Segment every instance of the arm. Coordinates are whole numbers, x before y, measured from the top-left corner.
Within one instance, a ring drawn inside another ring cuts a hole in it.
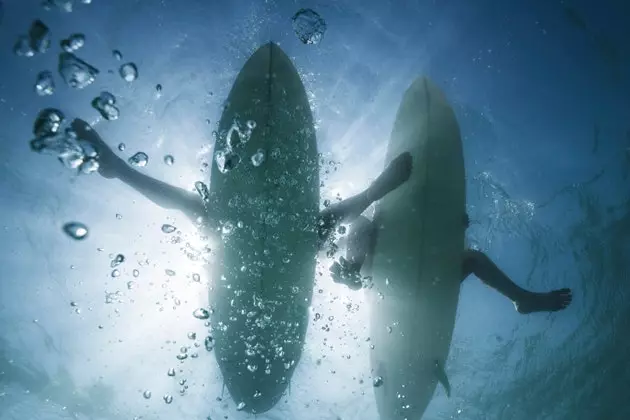
[[[194,222],[202,215],[205,219],[206,211],[202,201],[198,194],[175,187],[158,180],[150,177],[126,165],[121,167],[116,177],[129,186],[160,207],[167,209],[173,209],[181,211]]]
[[[76,118],[71,125],[79,139],[88,143],[93,147],[98,155],[99,167],[99,173],[104,177],[109,179],[118,178],[154,203],[163,208],[180,210],[194,222],[201,216],[207,217],[207,211],[201,199],[197,194],[172,186],[143,174],[129,166],[126,162],[115,154],[111,149],[100,137],[97,132],[84,121]]]

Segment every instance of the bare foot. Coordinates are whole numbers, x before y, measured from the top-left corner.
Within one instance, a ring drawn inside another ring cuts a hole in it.
[[[372,184],[368,190],[368,196],[372,201],[376,201],[395,189],[403,183],[408,180],[412,169],[412,155],[408,152],[403,152],[393,160],[390,163],[376,180]]]
[[[532,292],[528,294],[523,298],[517,302],[515,304],[517,311],[522,314],[527,314],[535,312],[552,312],[566,309],[572,301],[572,294],[571,290],[567,288],[560,289],[545,293],[538,293]]]

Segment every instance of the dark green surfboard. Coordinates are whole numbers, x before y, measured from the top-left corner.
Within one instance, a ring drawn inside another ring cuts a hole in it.
[[[243,411],[261,413],[270,409],[279,401],[288,385],[302,352],[308,321],[308,313],[314,282],[317,246],[316,222],[319,210],[319,177],[317,144],[311,111],[304,87],[292,62],[276,44],[270,43],[259,48],[248,60],[236,78],[220,121],[214,153],[227,152],[226,163],[213,160],[210,187],[210,214],[228,228],[217,250],[216,262],[211,268],[210,306],[215,310],[210,319],[216,344],[215,353],[225,384],[236,404],[240,404]],[[240,125],[243,136],[231,129],[235,121]],[[266,158],[259,166],[252,162],[252,155],[259,161],[262,153]],[[248,121],[256,122],[248,137]]]

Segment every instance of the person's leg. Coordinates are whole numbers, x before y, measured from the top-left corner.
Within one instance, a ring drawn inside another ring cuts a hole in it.
[[[477,250],[466,250],[464,254],[462,268],[462,281],[466,279],[471,273],[477,276],[482,282],[496,290],[503,295],[512,300],[518,312],[525,314],[535,312],[556,311],[564,309],[572,302],[572,293],[570,289],[565,288],[542,293],[534,292],[521,288],[510,279],[506,274],[502,272],[490,258],[482,252]]]
[[[402,184],[409,178],[412,167],[412,157],[407,151],[394,159],[374,182],[365,190],[358,194],[326,208],[320,213],[319,218],[318,230],[320,243],[320,248],[323,247],[326,241],[330,235],[339,224],[352,221],[358,217],[373,203],[379,200],[388,193],[392,191]]]

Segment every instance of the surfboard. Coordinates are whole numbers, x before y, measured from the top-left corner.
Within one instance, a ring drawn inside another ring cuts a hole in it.
[[[454,112],[441,91],[425,77],[419,77],[406,91],[398,110],[387,151],[386,164],[405,150],[413,156],[413,170],[409,180],[376,204],[375,220],[377,231],[369,263],[374,285],[369,291],[370,311],[370,335],[373,346],[370,355],[372,371],[377,383],[374,389],[380,420],[420,420],[433,395],[437,384],[436,362],[444,366],[448,355],[455,319],[460,287],[462,254],[464,247],[464,230],[462,219],[465,209],[465,187],[463,154],[460,133]]]
[[[260,47],[247,61],[237,76],[226,102],[219,124],[218,136],[215,145],[209,190],[209,209],[214,219],[219,221],[222,238],[216,249],[216,261],[210,268],[211,280],[209,296],[211,311],[210,324],[215,342],[214,352],[226,387],[239,409],[251,413],[262,413],[273,407],[283,395],[301,356],[308,322],[308,310],[313,290],[316,262],[317,238],[316,222],[319,210],[319,183],[318,154],[314,124],[306,92],[299,75],[291,61],[278,45],[269,43]]]

